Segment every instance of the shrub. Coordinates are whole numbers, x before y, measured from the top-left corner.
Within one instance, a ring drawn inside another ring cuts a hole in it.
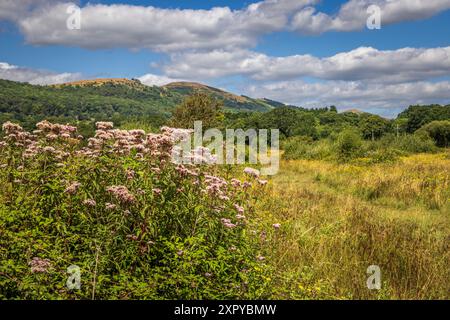
[[[355,158],[361,155],[362,148],[363,142],[359,134],[353,130],[347,129],[339,133],[336,143],[336,152],[338,160],[344,161],[350,159]]]
[[[95,137],[89,139],[87,147],[83,147],[75,127],[44,122],[37,124],[38,131],[29,134],[19,126],[11,123],[4,124],[5,138],[0,144],[1,188],[0,195],[0,298],[53,299],[166,299],[265,298],[267,265],[260,257],[265,249],[258,236],[263,228],[254,217],[253,207],[263,187],[252,176],[249,181],[223,179],[219,168],[199,165],[177,165],[170,161],[171,151],[177,136],[187,136],[186,130],[163,128],[162,134],[147,134],[141,130],[114,130],[112,123],[98,123]],[[76,264],[81,270],[81,290],[70,291],[66,286],[67,268]]]
[[[421,133],[425,133],[429,135],[435,142],[437,146],[442,147],[446,147],[450,146],[450,121],[444,120],[446,121],[434,121],[429,123],[425,125],[416,132]]]

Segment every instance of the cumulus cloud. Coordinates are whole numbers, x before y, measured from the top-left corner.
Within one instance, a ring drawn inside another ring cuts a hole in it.
[[[393,108],[398,110],[410,105],[417,104],[424,104],[439,103],[448,104],[450,100],[450,82],[446,81],[436,82],[420,82],[391,84],[373,83],[369,83],[362,81],[328,81],[316,83],[310,83],[299,80],[295,81],[284,81],[267,84],[255,85],[250,85],[243,89],[248,96],[264,97],[303,107],[320,107],[332,105],[338,106],[342,109],[357,108],[363,110],[376,109],[386,109],[384,114],[392,114]]]
[[[379,50],[369,47],[361,47],[354,50],[337,54],[326,58],[319,58],[309,55],[298,55],[283,57],[271,57],[267,55],[246,50],[236,50],[232,51],[218,50],[201,53],[192,53],[172,54],[170,63],[161,66],[167,75],[173,77],[185,77],[193,74],[200,79],[236,75],[245,75],[257,80],[282,80],[304,77],[311,77],[329,80],[365,80],[389,82],[402,82],[428,79],[443,76],[450,75],[450,47],[438,48],[404,48],[396,50]]]
[[[350,0],[342,5],[339,11],[336,15],[329,15],[321,12],[317,12],[315,8],[311,6],[302,9],[295,14],[291,22],[291,29],[306,34],[318,34],[329,31],[351,31],[360,30],[366,27],[366,22],[369,16],[367,12],[367,8],[372,5],[377,5],[381,11],[381,19],[382,25],[387,25],[407,21],[411,21],[425,19],[444,11],[450,9],[450,0]]]
[[[81,79],[81,74],[77,73],[54,73],[49,71],[43,70],[38,70],[27,68],[17,66],[9,64],[5,62],[0,62],[0,79],[10,80],[14,81],[23,82],[27,82],[31,84],[40,85],[46,85],[55,84],[79,80]]]
[[[165,52],[189,49],[200,49],[246,47],[255,45],[259,36],[266,33],[282,30],[287,25],[292,14],[308,5],[316,4],[317,0],[266,0],[247,7],[241,10],[232,10],[227,7],[216,7],[209,10],[173,9],[164,9],[148,6],[87,4],[81,11],[81,30],[71,30],[66,27],[66,22],[69,16],[67,12],[68,3],[59,3],[53,6],[35,10],[17,22],[27,41],[32,44],[77,46],[91,49],[120,47],[133,48],[147,48],[152,50]]]
[[[146,74],[138,78],[143,84],[150,86],[162,86],[172,82],[188,81],[187,80],[171,78],[163,75],[150,74]]]
[[[248,48],[254,46],[261,35],[272,32],[286,30],[296,31],[307,34],[314,34],[330,31],[350,31],[364,28],[368,17],[367,8],[374,4],[380,7],[382,15],[382,23],[387,24],[428,18],[440,12],[450,9],[450,0],[350,0],[344,4],[335,16],[316,11],[315,6],[320,0],[266,0],[252,4],[240,10],[232,10],[227,7],[216,7],[208,10],[176,9],[165,9],[148,6],[114,4],[110,5],[88,4],[81,9],[82,26],[80,30],[71,30],[66,27],[66,22],[69,16],[67,9],[70,1],[60,0],[2,0],[0,7],[0,18],[16,20],[27,41],[32,44],[47,45],[52,44],[83,47],[92,49],[121,47],[132,48],[146,48],[158,51],[171,52],[189,49]]]
[[[0,0],[0,20],[16,21],[23,17],[27,15],[32,11],[37,8],[42,8],[54,4],[61,2],[61,0]]]

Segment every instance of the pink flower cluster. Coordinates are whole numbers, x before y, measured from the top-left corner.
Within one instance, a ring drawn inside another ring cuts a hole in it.
[[[260,172],[259,170],[248,167],[244,169],[244,173],[255,178],[258,178],[260,176]]]
[[[44,273],[48,272],[52,265],[51,264],[50,260],[46,259],[43,259],[38,257],[34,257],[29,263],[31,270],[32,273]]]
[[[92,199],[87,199],[83,201],[83,204],[89,207],[95,207],[96,205],[96,201]]]
[[[236,227],[237,225],[232,223],[230,219],[224,218],[222,218],[221,221],[225,228],[232,229]]]
[[[239,214],[243,214],[244,213],[244,209],[243,207],[238,205],[239,204],[234,204],[234,206],[236,210]]]
[[[7,135],[19,133],[23,132],[23,128],[20,125],[12,123],[13,122],[7,121],[2,125],[2,129],[5,133]]]
[[[77,128],[68,124],[64,125],[60,124],[53,124],[46,120],[36,123],[37,130],[34,131],[35,134],[45,134],[47,139],[51,140],[55,140],[59,138],[67,139],[72,137],[76,132]]]
[[[184,165],[180,164],[174,169],[182,176],[191,176],[196,177],[200,174],[197,171],[186,168]]]
[[[122,203],[126,204],[130,204],[135,202],[135,196],[132,194],[130,192],[126,186],[112,186],[105,189],[114,196]]]
[[[17,124],[12,123],[8,121],[8,122],[4,123],[2,127],[3,132],[4,130],[5,136],[5,140],[12,143],[17,147],[25,147],[29,145],[33,144],[37,137],[23,130],[23,128]]]
[[[226,191],[225,189],[228,184],[226,180],[220,177],[209,175],[205,175],[206,192],[209,194],[219,196],[226,196]]]
[[[71,195],[77,194],[76,193],[81,185],[82,184],[78,182],[74,182],[72,183],[65,189],[65,193],[67,193]]]

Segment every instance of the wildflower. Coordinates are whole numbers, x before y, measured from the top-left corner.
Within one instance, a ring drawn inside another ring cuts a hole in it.
[[[73,182],[72,184],[68,186],[65,190],[65,193],[67,193],[71,195],[75,194],[78,190],[81,185],[81,183],[77,182]]]
[[[15,124],[9,121],[7,121],[2,125],[2,129],[6,134],[7,135],[11,134],[15,134],[23,131],[23,128],[17,124]]]
[[[212,277],[212,274],[208,272],[207,272],[203,275],[206,275],[204,276],[208,278]]]
[[[267,236],[266,232],[264,231],[262,231],[260,235],[260,237],[261,241],[265,241]]]
[[[245,181],[243,185],[244,190],[245,189],[250,187],[253,185],[249,182]]]
[[[222,218],[221,221],[225,228],[232,229],[236,227],[236,224],[233,224],[230,219]]]
[[[130,234],[126,236],[126,238],[134,241],[138,240],[138,236]]]
[[[105,207],[107,210],[112,210],[116,209],[117,206],[115,204],[107,203],[106,202]]]
[[[276,223],[272,225],[274,229],[279,229],[281,226],[281,224],[277,223]]]
[[[154,188],[152,191],[157,195],[160,195],[162,192],[162,190],[158,188]]]
[[[120,202],[129,204],[135,202],[135,198],[133,194],[130,193],[127,187],[123,186],[111,186],[106,189],[106,191],[110,193],[116,197]]]
[[[233,178],[231,181],[232,186],[235,187],[241,187],[242,185],[241,181],[237,179]]]
[[[127,169],[126,174],[128,180],[132,180],[133,179],[135,175],[135,171],[131,169]]]
[[[244,215],[239,214],[237,216],[236,214],[236,218],[239,220],[242,220],[246,218]]]
[[[43,259],[38,257],[34,257],[29,263],[31,270],[32,273],[46,273],[51,268],[51,264],[50,260],[46,259]]]
[[[243,214],[244,213],[244,209],[243,207],[238,205],[239,204],[234,204],[235,209],[236,209],[239,214]]]
[[[177,253],[177,255],[181,257],[182,256],[184,255],[184,251],[182,250],[178,250]]]
[[[43,151],[46,152],[50,153],[54,153],[56,152],[55,148],[54,148],[50,146],[47,146],[43,148]]]
[[[244,169],[244,173],[255,178],[258,178],[260,176],[260,172],[259,170],[248,167]]]
[[[96,124],[95,124],[97,129],[100,130],[108,130],[113,129],[114,125],[112,122],[96,122]]]
[[[265,259],[265,257],[260,255],[257,257],[258,262],[259,261],[264,261]]]
[[[258,180],[258,183],[263,186],[267,185],[268,181],[266,180]]]
[[[230,251],[236,251],[237,250],[236,245],[235,247],[234,245],[230,247],[229,250]]]
[[[151,171],[157,174],[159,174],[161,171],[161,169],[157,167],[153,167],[152,166]]]
[[[96,205],[96,201],[92,199],[87,199],[83,201],[83,204],[90,207],[95,207]]]

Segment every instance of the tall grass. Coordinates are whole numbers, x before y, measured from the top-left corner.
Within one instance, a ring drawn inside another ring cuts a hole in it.
[[[284,221],[282,230],[277,236],[272,258],[276,274],[273,285],[273,296],[278,298],[303,299],[323,298],[390,299],[448,299],[450,291],[450,213],[449,206],[450,184],[450,161],[443,155],[420,155],[404,159],[397,165],[350,166],[318,161],[291,161],[283,163],[280,175],[274,178],[272,193],[260,210],[273,214],[272,219]],[[366,287],[366,270],[371,264],[380,266],[382,274],[382,289],[371,291]]]

